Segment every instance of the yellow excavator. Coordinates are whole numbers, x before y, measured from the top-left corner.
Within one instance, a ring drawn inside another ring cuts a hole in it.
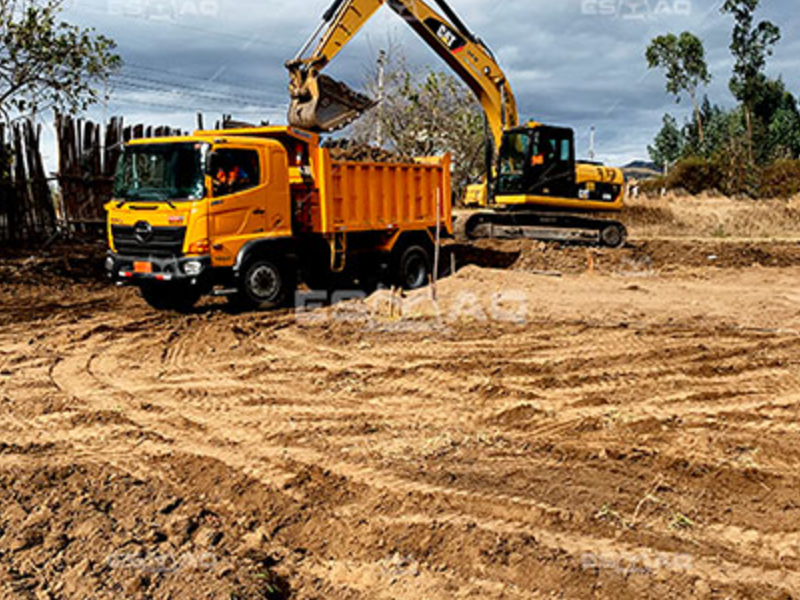
[[[332,132],[346,126],[375,104],[371,99],[321,73],[384,3],[401,17],[458,75],[476,95],[484,111],[490,135],[487,140],[487,173],[485,182],[468,187],[465,204],[482,208],[469,217],[463,228],[468,238],[522,238],[569,241],[593,241],[608,247],[622,247],[626,242],[627,232],[623,224],[609,217],[623,208],[625,190],[624,175],[620,169],[576,160],[574,130],[532,122],[520,124],[516,100],[508,80],[488,46],[472,33],[445,0],[434,0],[441,13],[421,0],[335,0],[325,14],[318,28],[293,60],[289,62],[291,104],[288,119],[292,126],[320,133]]]

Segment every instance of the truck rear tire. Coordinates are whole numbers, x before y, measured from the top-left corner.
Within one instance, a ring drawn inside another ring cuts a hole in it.
[[[202,294],[199,290],[188,285],[163,283],[159,284],[150,284],[144,285],[139,289],[142,297],[148,305],[157,310],[164,311],[175,311],[181,313],[187,313],[191,312],[199,300]]]
[[[278,262],[270,258],[258,258],[249,263],[242,272],[237,294],[231,297],[232,304],[238,308],[269,310],[285,306],[292,300],[296,287],[295,278],[290,269],[285,267],[281,267]]]
[[[409,291],[423,288],[429,285],[432,271],[430,252],[423,246],[414,244],[407,247],[400,254],[395,266],[395,284],[401,288]]]

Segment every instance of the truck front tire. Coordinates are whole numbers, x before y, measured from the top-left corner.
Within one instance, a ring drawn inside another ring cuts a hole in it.
[[[296,288],[295,279],[290,269],[285,267],[281,267],[276,260],[264,258],[258,258],[248,263],[241,273],[237,294],[231,298],[232,303],[237,307],[245,309],[260,309],[267,310],[286,306],[292,298]]]
[[[430,282],[432,270],[430,253],[424,246],[414,244],[407,247],[400,254],[395,267],[395,284],[403,289],[410,291],[426,287]]]

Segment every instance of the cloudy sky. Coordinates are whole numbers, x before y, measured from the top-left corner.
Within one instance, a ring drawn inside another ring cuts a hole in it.
[[[663,75],[647,70],[643,55],[649,40],[662,33],[691,30],[705,39],[714,81],[707,91],[713,100],[726,105],[732,103],[727,87],[731,64],[728,48],[732,20],[719,13],[720,0],[449,0],[465,22],[494,50],[516,90],[522,117],[575,128],[581,157],[587,155],[590,126],[596,125],[599,158],[616,165],[647,156],[646,147],[660,127],[662,115],[668,111],[682,117],[688,113],[688,101],[678,105],[664,92]],[[112,99],[104,114],[125,116],[127,121],[192,128],[200,110],[212,124],[224,111],[243,121],[283,123],[287,98],[284,62],[293,56],[316,26],[331,0],[66,0],[65,18],[73,23],[94,28],[116,40],[126,65],[121,77],[114,79]],[[400,44],[416,68],[447,68],[386,6],[329,68],[329,74],[358,87],[379,49],[391,39]],[[800,93],[800,40],[792,36],[800,29],[796,0],[763,0],[760,15],[781,25],[784,36],[770,64],[771,74],[781,74],[793,92]],[[103,111],[98,107],[91,116],[102,119]]]

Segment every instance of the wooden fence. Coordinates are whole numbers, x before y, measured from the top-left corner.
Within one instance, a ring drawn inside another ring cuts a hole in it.
[[[0,242],[7,244],[15,244],[45,240],[53,236],[57,229],[57,215],[50,185],[51,181],[46,174],[40,150],[41,126],[35,126],[31,121],[22,121],[9,126],[0,123]]]
[[[89,121],[77,120],[70,117],[57,116],[56,127],[59,156],[58,180],[60,191],[59,213],[70,230],[103,223],[105,219],[103,206],[112,198],[114,177],[124,143],[136,139],[184,135],[182,131],[166,127],[125,126],[121,118],[112,118],[106,127]]]
[[[33,245],[45,243],[60,235],[68,236],[78,231],[101,230],[105,220],[104,205],[112,198],[114,177],[124,143],[136,139],[184,135],[184,131],[167,127],[153,127],[141,125],[126,126],[121,118],[112,118],[105,127],[91,121],[56,115],[55,131],[58,154],[58,171],[47,176],[40,147],[42,128],[30,121],[20,121],[10,127],[0,124],[0,242],[4,245],[26,244]],[[233,121],[227,114],[217,122],[217,128],[245,127],[249,124]],[[198,114],[198,126],[202,129],[202,116]]]

